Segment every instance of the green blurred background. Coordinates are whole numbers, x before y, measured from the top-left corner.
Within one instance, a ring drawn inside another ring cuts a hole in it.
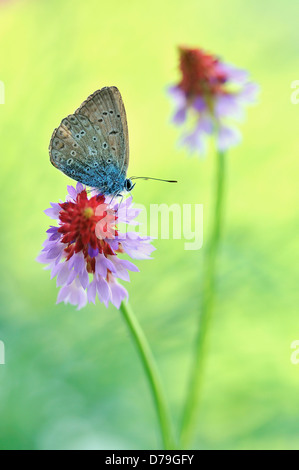
[[[42,213],[49,203],[64,198],[68,179],[49,164],[48,143],[53,129],[64,116],[74,111],[89,94],[102,86],[115,85],[121,90],[127,111],[130,135],[131,157],[129,173],[179,179],[179,186],[140,181],[134,190],[134,201],[147,206],[151,203],[203,203],[205,207],[205,230],[208,225],[214,164],[213,152],[204,160],[188,158],[185,152],[176,148],[178,133],[169,123],[172,107],[164,91],[167,85],[177,80],[177,44],[201,46],[248,70],[262,88],[260,105],[249,110],[247,121],[242,126],[244,144],[230,152],[226,222],[218,280],[219,295],[212,330],[197,432],[191,447],[202,449],[299,449],[299,367],[290,363],[291,342],[299,338],[298,293],[298,199],[299,146],[298,141],[299,106],[290,103],[291,81],[298,79],[298,27],[299,5],[297,1],[185,0],[117,1],[17,0],[0,3],[1,78],[6,88],[6,103],[0,106],[1,199],[1,231],[0,338],[6,346],[6,365],[0,366],[0,449],[158,449],[160,444],[152,402],[138,357],[119,312],[113,307],[107,309],[98,303],[79,311],[70,306],[55,305],[57,293],[56,284],[35,260],[50,220]],[[203,251],[185,251],[183,240],[156,240],[154,260],[137,262],[141,273],[133,273],[128,287],[131,303],[151,343],[163,375],[175,422],[179,421],[198,315]]]

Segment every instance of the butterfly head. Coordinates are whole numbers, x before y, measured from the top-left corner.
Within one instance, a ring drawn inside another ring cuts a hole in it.
[[[134,185],[131,179],[126,179],[124,183],[124,189],[129,192],[133,189],[136,183]]]

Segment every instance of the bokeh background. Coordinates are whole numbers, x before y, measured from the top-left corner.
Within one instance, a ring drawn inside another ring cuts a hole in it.
[[[298,291],[298,233],[299,107],[290,103],[291,82],[298,78],[299,2],[275,0],[225,0],[164,0],[138,1],[8,0],[0,4],[1,79],[5,84],[6,103],[0,106],[1,199],[1,229],[0,338],[6,345],[6,365],[0,366],[0,449],[157,449],[160,445],[154,410],[141,365],[121,315],[113,306],[107,309],[99,303],[79,311],[63,304],[55,305],[57,293],[56,284],[35,260],[50,220],[42,213],[49,203],[64,198],[69,180],[49,164],[48,145],[52,131],[64,116],[74,111],[89,94],[102,86],[115,85],[121,90],[127,111],[131,146],[130,174],[180,179],[178,186],[140,181],[134,190],[134,201],[147,206],[151,203],[203,203],[205,208],[205,231],[208,224],[215,159],[212,152],[203,160],[189,157],[175,146],[179,132],[169,124],[172,108],[165,92],[166,87],[177,80],[177,44],[201,46],[248,70],[262,88],[259,106],[250,109],[243,127],[244,144],[230,152],[226,222],[218,280],[219,294],[212,329],[197,431],[191,447],[201,449],[299,449],[299,367],[290,362],[290,343],[299,338]],[[154,260],[137,262],[141,273],[133,273],[128,287],[131,303],[151,343],[162,372],[175,423],[179,421],[198,315],[203,251],[185,251],[182,240],[155,240]]]

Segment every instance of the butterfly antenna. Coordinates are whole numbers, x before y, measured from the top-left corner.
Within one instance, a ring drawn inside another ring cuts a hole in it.
[[[179,181],[173,180],[167,180],[158,178],[146,177],[138,177],[134,176],[129,179],[134,180],[139,179],[148,180],[152,180],[164,182],[171,183],[176,183]]]

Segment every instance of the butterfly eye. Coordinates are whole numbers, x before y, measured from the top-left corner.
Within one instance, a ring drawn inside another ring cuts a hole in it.
[[[120,118],[120,114],[117,114],[117,118]]]
[[[108,112],[104,111],[102,114],[106,116],[108,115]]]
[[[110,158],[106,160],[106,161],[109,165],[112,161]]]
[[[67,165],[71,165],[73,163],[73,159],[71,158],[70,157],[67,161]]]
[[[80,133],[81,135],[82,136],[83,136],[87,133],[83,130],[82,129]]]
[[[78,145],[75,141],[75,143],[73,143],[73,147],[76,148],[78,147]]]
[[[71,170],[71,175],[75,175],[75,170],[73,170],[75,169]]]
[[[76,134],[76,136],[74,136],[78,139],[80,139],[80,134]]]
[[[108,112],[112,115],[113,114],[113,110],[111,110]]]
[[[98,162],[94,162],[94,166],[95,168],[99,166]]]
[[[108,147],[108,146],[106,142],[104,142],[102,146],[104,150],[105,149]]]
[[[93,141],[96,142],[97,141],[97,137],[95,136],[93,136]]]
[[[126,179],[125,182],[124,186],[126,190],[127,192],[128,190],[128,192],[132,190],[134,186],[131,180],[130,179]]]
[[[72,150],[71,153],[72,156],[76,156],[76,151]]]

